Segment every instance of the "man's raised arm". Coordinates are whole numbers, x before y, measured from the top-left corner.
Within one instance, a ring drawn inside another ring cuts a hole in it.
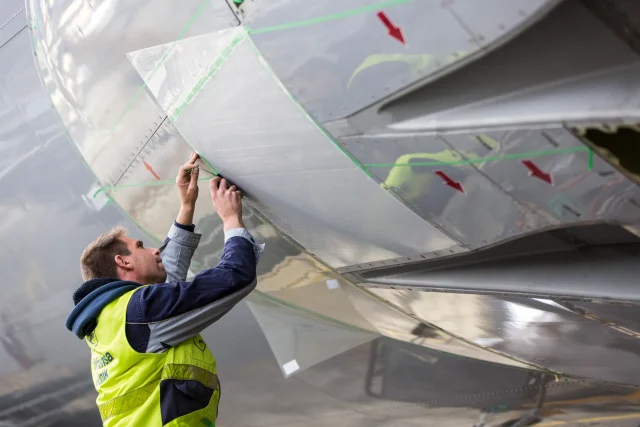
[[[216,267],[201,271],[191,282],[179,281],[143,287],[135,292],[128,305],[126,333],[131,346],[139,352],[158,353],[193,337],[220,318],[251,292],[256,287],[256,271],[257,263],[263,249],[263,245],[257,245],[243,224],[242,215],[241,194],[235,186],[229,186],[226,180],[216,177],[210,181],[210,190],[213,204],[223,223],[225,235],[224,251],[220,261]]]
[[[185,281],[193,255],[200,241],[201,235],[194,232],[195,228],[193,220],[198,193],[198,183],[199,169],[196,163],[199,156],[194,152],[188,162],[180,167],[176,180],[176,185],[180,201],[180,210],[175,221],[172,225],[160,249],[160,255],[167,274],[166,282]]]

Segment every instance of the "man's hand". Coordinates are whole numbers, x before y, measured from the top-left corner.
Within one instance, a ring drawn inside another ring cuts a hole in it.
[[[235,185],[229,187],[228,183],[224,178],[216,177],[210,181],[210,191],[214,207],[217,213],[223,221],[223,227],[225,232],[234,228],[245,228],[242,219],[242,205],[241,203],[242,193],[238,191]]]
[[[180,167],[176,180],[177,187],[181,204],[180,211],[176,220],[179,224],[190,225],[193,223],[193,217],[195,209],[195,205],[198,195],[198,184],[199,168],[196,162],[199,157],[197,153],[193,153],[189,161]]]

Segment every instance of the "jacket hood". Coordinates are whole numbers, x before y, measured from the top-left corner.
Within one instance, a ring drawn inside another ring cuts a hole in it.
[[[100,314],[103,308],[127,292],[141,286],[139,283],[128,281],[123,281],[113,278],[102,278],[100,279],[94,279],[83,283],[73,295],[75,306],[65,321],[66,328],[74,333],[79,339],[83,339],[93,331],[97,323],[97,318]]]

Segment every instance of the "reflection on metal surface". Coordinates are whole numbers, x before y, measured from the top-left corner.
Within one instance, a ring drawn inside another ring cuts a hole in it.
[[[436,350],[476,359],[514,366],[532,368],[531,366],[495,353],[488,352],[484,350],[457,338],[440,327],[435,327],[406,314],[410,312],[413,316],[413,310],[403,310],[402,306],[391,307],[363,290],[347,286],[345,291],[354,306],[381,334],[394,339],[422,346]]]
[[[605,301],[571,301],[561,300],[562,306],[566,307],[572,311],[592,320],[600,322],[615,330],[633,337],[640,340],[640,312],[638,309],[638,304],[630,303],[613,303]]]
[[[607,327],[599,322],[592,321],[563,308],[542,301],[518,297],[497,297],[477,295],[383,289],[371,289],[375,294],[401,308],[415,313],[420,318],[466,339],[501,352],[566,375],[620,383],[640,385],[640,378],[635,367],[640,361],[640,340]]]

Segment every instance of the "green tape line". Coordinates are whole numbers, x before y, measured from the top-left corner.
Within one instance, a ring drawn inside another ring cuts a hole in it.
[[[501,156],[495,156],[477,159],[464,160],[447,162],[436,161],[426,162],[404,163],[387,163],[367,164],[363,165],[367,168],[381,168],[398,167],[421,166],[457,165],[465,165],[479,163],[483,163],[495,161],[500,161],[512,159],[518,159],[543,156],[577,152],[585,152],[590,150],[585,147],[572,147],[572,148],[545,150],[521,153],[512,154]]]
[[[108,191],[123,188],[153,186],[161,186],[174,184],[177,182],[174,180],[164,180],[162,181],[154,181],[142,182],[126,184],[118,184],[111,186],[105,186],[98,189],[94,192],[93,198],[96,198],[99,193]],[[209,180],[212,178],[199,178],[198,181]]]
[[[392,167],[427,166],[454,165],[463,165],[508,160],[561,154],[577,152],[584,152],[589,151],[590,155],[590,170],[592,170],[593,151],[582,147],[573,147],[564,149],[545,150],[513,154],[502,156],[496,156],[479,159],[466,160],[447,162],[434,161],[430,162],[421,162],[401,164],[389,163],[381,164],[363,164],[363,169],[375,168]],[[94,198],[101,192],[115,189],[137,187],[171,185],[176,182],[167,180],[165,181],[153,181],[107,186],[99,188],[93,195]],[[218,173],[211,163],[200,153],[200,157],[214,173]],[[198,181],[210,180],[212,178],[199,178]],[[346,152],[350,158],[353,157]]]
[[[301,112],[314,127],[324,135],[327,139],[356,165],[361,170],[368,176],[375,181],[374,175],[367,169],[349,152],[336,142],[332,135],[329,134],[320,124],[315,121],[289,92],[288,90],[278,78],[268,63],[263,57],[253,42],[251,38],[247,38],[251,47],[254,52],[276,84],[277,84],[289,99]]]
[[[312,25],[334,20],[342,19],[356,15],[379,10],[379,9],[405,3],[413,2],[415,0],[389,0],[378,3],[324,16],[301,21],[297,21],[268,27],[250,30],[250,34],[259,34],[290,29]]]
[[[178,119],[188,104],[190,104],[200,91],[219,69],[235,50],[238,45],[249,35],[245,32],[244,32],[233,39],[229,46],[226,47],[216,59],[207,69],[207,71],[194,86],[186,97],[185,101],[176,108],[170,118],[173,123]]]

